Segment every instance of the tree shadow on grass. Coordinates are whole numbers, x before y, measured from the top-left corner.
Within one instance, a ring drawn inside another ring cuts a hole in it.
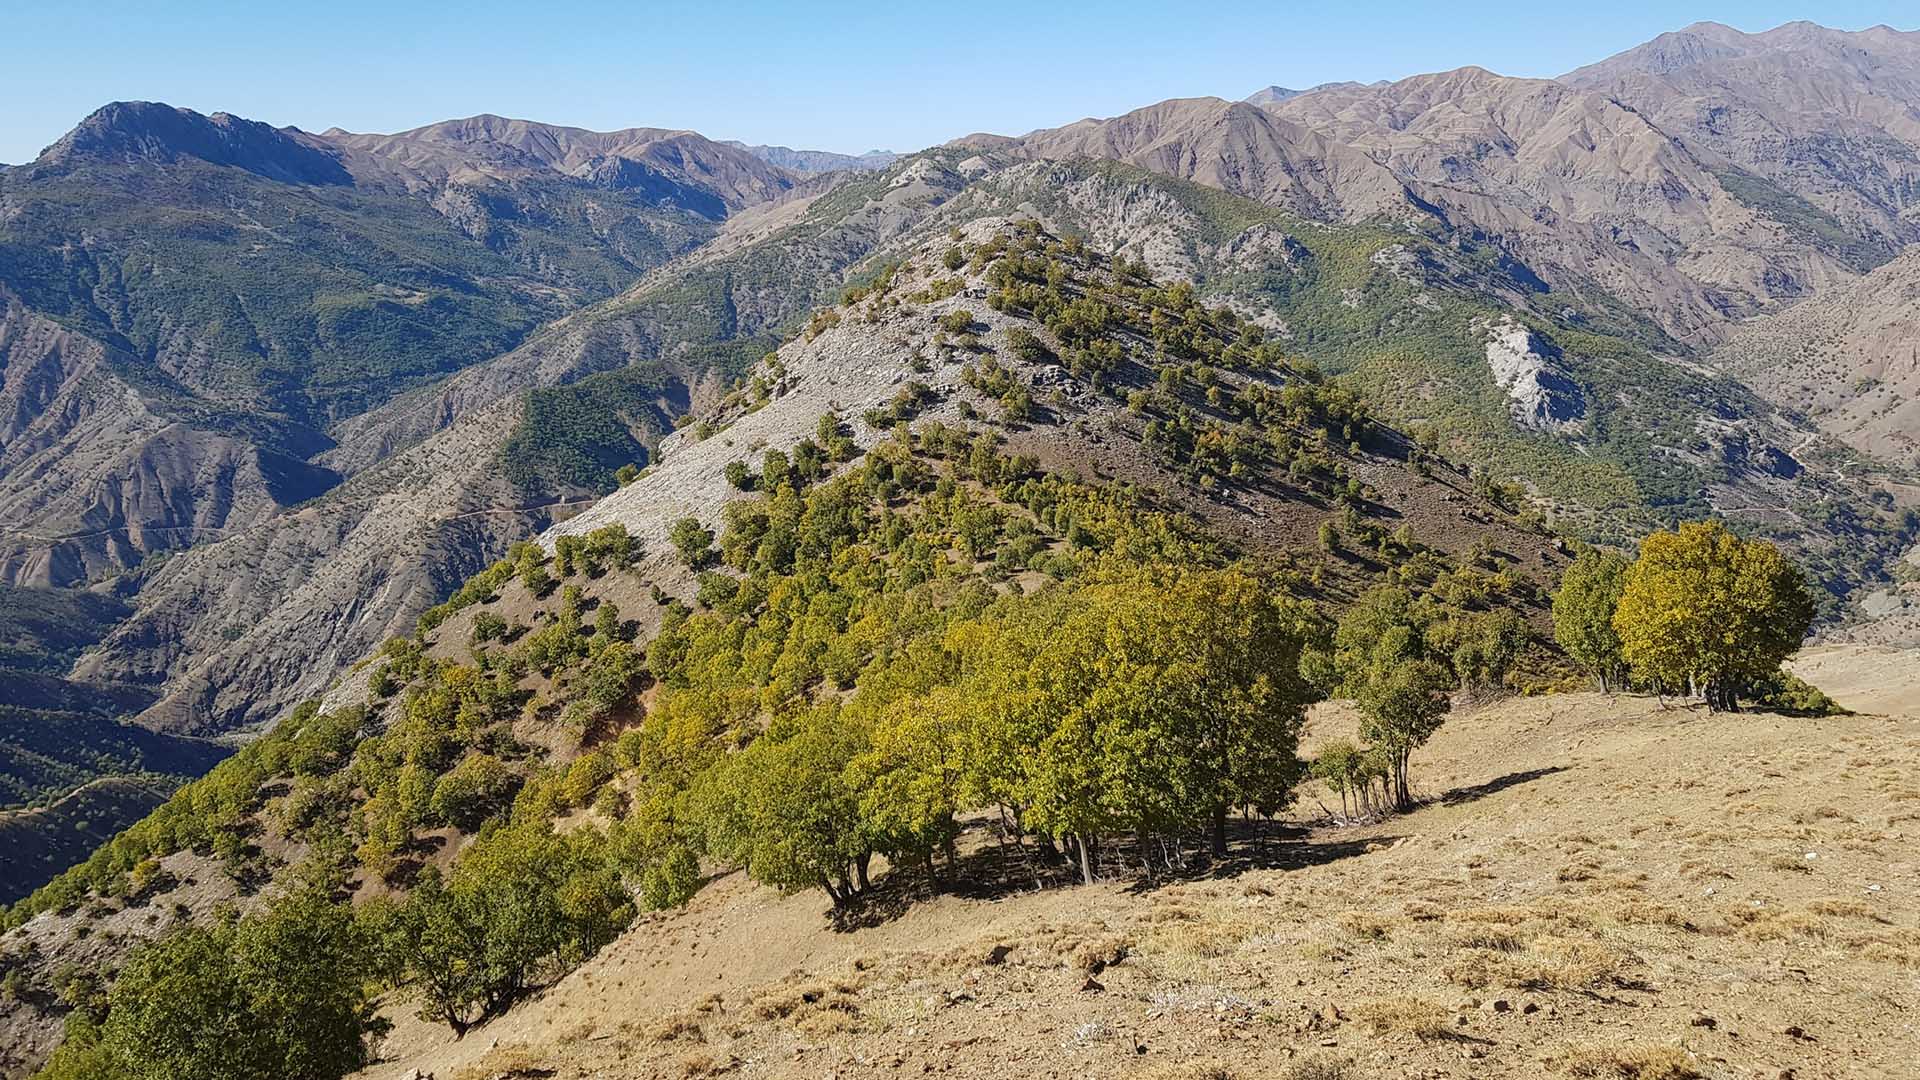
[[[955,866],[942,862],[937,890],[924,873],[911,868],[893,868],[845,906],[834,910],[830,915],[835,931],[851,931],[886,924],[906,914],[915,904],[941,895],[990,902],[1048,889],[1070,888],[1080,883],[1079,864],[1062,852],[1050,856],[1030,841],[1016,844],[985,824],[967,830],[973,839],[987,838],[963,854]],[[1112,840],[1101,852],[1096,874],[1101,883],[1124,882],[1130,892],[1146,892],[1182,882],[1231,878],[1252,870],[1294,870],[1329,863],[1392,844],[1401,837],[1376,835],[1348,840],[1312,840],[1310,829],[1273,822],[1236,820],[1230,823],[1228,855],[1218,858],[1205,853],[1205,844],[1190,838],[1180,845],[1161,846],[1155,837],[1151,850],[1142,851],[1135,840]]]
[[[1510,788],[1567,770],[1569,766],[1555,765],[1512,773],[1478,784],[1451,789],[1442,795],[1438,801],[1442,805],[1452,806],[1474,801]]]

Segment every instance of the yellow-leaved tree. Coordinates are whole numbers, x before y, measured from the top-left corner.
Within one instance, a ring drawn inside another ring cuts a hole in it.
[[[1613,621],[1624,661],[1639,675],[1673,691],[1691,687],[1703,695],[1710,710],[1735,709],[1745,688],[1776,673],[1781,662],[1798,649],[1814,618],[1814,602],[1799,568],[1768,541],[1742,539],[1719,522],[1682,524],[1677,530],[1654,533],[1643,541],[1638,559],[1629,570]]]

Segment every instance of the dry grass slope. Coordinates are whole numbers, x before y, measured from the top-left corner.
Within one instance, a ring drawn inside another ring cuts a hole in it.
[[[1452,720],[1417,762],[1430,801],[1418,812],[1369,827],[1325,827],[1309,791],[1288,838],[1242,836],[1232,872],[1213,876],[921,901],[849,932],[830,930],[820,896],[782,897],[731,876],[679,912],[652,917],[547,994],[460,1042],[403,1015],[369,1080],[409,1077],[838,1077],[1147,1077],[1170,1080],[1552,1077],[1646,1080],[1710,1077],[1910,1077],[1919,1047],[1911,1019],[1920,972],[1920,678],[1897,683],[1878,652],[1835,650],[1812,657],[1842,685],[1875,687],[1877,711],[1816,722],[1757,713],[1711,717],[1640,698],[1575,695],[1509,700]],[[1315,715],[1314,737],[1345,733],[1353,718],[1334,706]]]

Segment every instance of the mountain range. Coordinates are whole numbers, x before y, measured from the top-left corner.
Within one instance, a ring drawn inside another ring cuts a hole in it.
[[[482,115],[392,134],[314,133],[143,102],[106,105],[31,162],[0,171],[0,615],[83,595],[110,604],[31,671],[49,697],[7,718],[10,741],[38,754],[67,713],[118,726],[120,747],[89,775],[50,773],[21,802],[52,799],[100,776],[191,774],[217,751],[321,693],[519,541],[617,518],[657,549],[685,513],[717,524],[724,453],[691,433],[722,421],[782,343],[809,342],[805,404],[739,422],[753,452],[796,442],[819,411],[888,409],[900,374],[872,357],[933,331],[893,312],[810,336],[816,313],[902,264],[936,265],[951,233],[1024,216],[1194,288],[1366,397],[1386,423],[1487,479],[1525,491],[1529,508],[1567,533],[1615,544],[1672,521],[1719,514],[1791,545],[1824,586],[1830,623],[1861,619],[1856,597],[1898,587],[1916,535],[1912,329],[1920,219],[1920,33],[1791,24],[1758,35],[1701,23],[1555,79],[1519,79],[1471,67],[1390,82],[1263,90],[1242,101],[1190,97],[1020,135],[971,134],[917,153],[848,155],[721,142],[671,127],[602,132]],[[1077,423],[1031,441],[1061,468],[1116,468],[1086,433],[1124,418],[1065,410]]]

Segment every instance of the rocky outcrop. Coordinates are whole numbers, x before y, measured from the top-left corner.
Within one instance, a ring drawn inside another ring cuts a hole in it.
[[[1565,369],[1558,347],[1523,324],[1510,318],[1484,327],[1487,337],[1485,355],[1494,382],[1509,396],[1514,423],[1533,430],[1563,432],[1577,428],[1586,415],[1585,393]]]

